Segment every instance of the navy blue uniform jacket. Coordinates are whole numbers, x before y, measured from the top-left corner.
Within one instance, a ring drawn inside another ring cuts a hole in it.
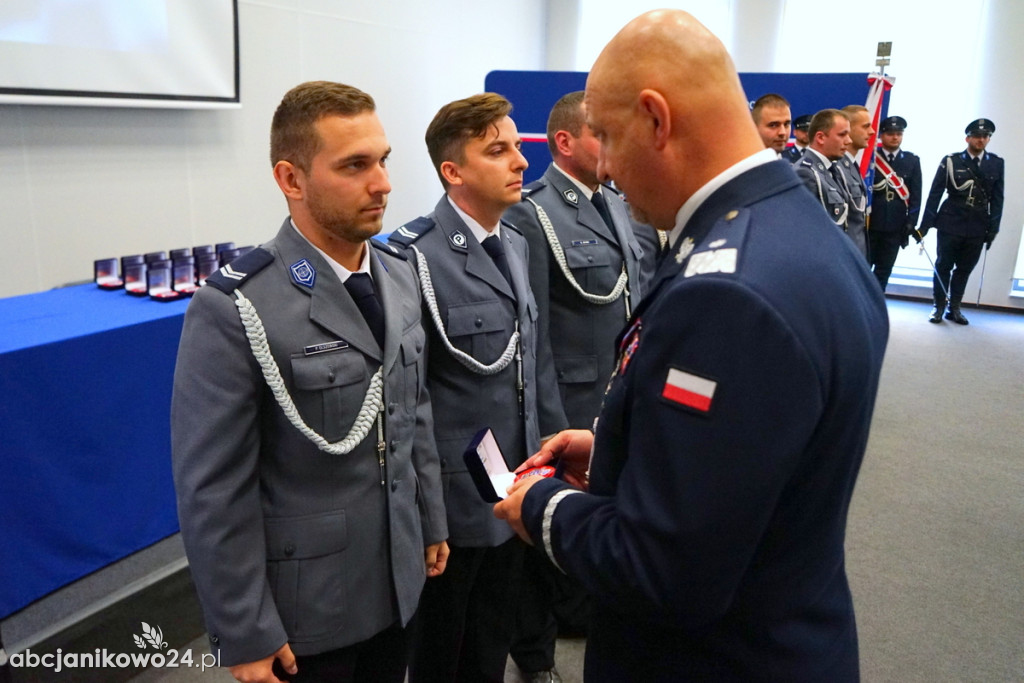
[[[682,235],[696,244],[689,258],[681,238],[662,262],[650,293],[642,302],[620,344],[627,350],[609,389],[596,432],[588,494],[558,494],[569,486],[557,480],[541,480],[526,495],[522,514],[531,538],[595,596],[595,615],[587,643],[587,681],[854,681],[859,675],[854,611],[844,568],[844,538],[848,506],[865,449],[888,332],[888,318],[881,290],[849,239],[832,227],[785,160],[748,170],[713,193],[689,221]],[[693,395],[671,389],[673,384],[691,388]]]

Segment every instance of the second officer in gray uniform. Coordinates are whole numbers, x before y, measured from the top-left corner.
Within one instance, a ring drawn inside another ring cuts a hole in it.
[[[484,93],[444,105],[430,124],[426,134],[427,148],[446,192],[431,214],[401,226],[390,237],[391,243],[406,250],[418,267],[428,312],[428,388],[431,394],[447,512],[451,553],[444,580],[432,580],[424,590],[418,617],[420,627],[410,672],[410,681],[502,681],[512,635],[515,595],[525,546],[492,512],[475,487],[463,459],[464,450],[479,429],[490,428],[511,470],[540,448],[540,440],[565,426],[548,345],[538,341],[538,310],[527,281],[528,249],[525,237],[500,218],[507,208],[521,199],[522,175],[527,166],[509,102],[499,95]]]

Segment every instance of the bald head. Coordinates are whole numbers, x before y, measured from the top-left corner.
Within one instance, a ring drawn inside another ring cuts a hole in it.
[[[677,10],[656,10],[637,17],[623,28],[602,51],[589,75],[586,88],[587,121],[602,140],[600,174],[615,181],[624,190],[638,217],[661,229],[670,229],[680,206],[705,183],[735,163],[765,148],[750,116],[746,98],[733,63],[722,43],[690,14]]]

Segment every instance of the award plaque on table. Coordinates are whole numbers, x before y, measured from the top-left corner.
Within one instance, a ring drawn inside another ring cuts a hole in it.
[[[147,276],[147,293],[151,299],[163,302],[179,299],[182,295],[174,289],[172,275],[172,264],[170,260],[154,261],[148,265]]]
[[[118,266],[119,260],[116,258],[108,258],[106,259],[99,259],[94,261],[94,281],[96,285],[102,289],[109,290],[123,289],[124,283],[118,272]]]

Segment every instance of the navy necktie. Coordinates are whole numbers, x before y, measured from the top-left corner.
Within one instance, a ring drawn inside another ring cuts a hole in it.
[[[383,350],[384,342],[384,330],[385,326],[383,309],[377,297],[372,278],[366,273],[352,273],[345,282],[345,286],[366,321],[379,345]]]
[[[592,196],[591,201],[604,221],[608,228],[614,231],[614,224],[606,201],[602,192],[595,192]]]
[[[514,289],[511,275],[505,251],[500,239],[497,235],[490,235],[481,242],[481,245],[489,255],[509,285]]]

